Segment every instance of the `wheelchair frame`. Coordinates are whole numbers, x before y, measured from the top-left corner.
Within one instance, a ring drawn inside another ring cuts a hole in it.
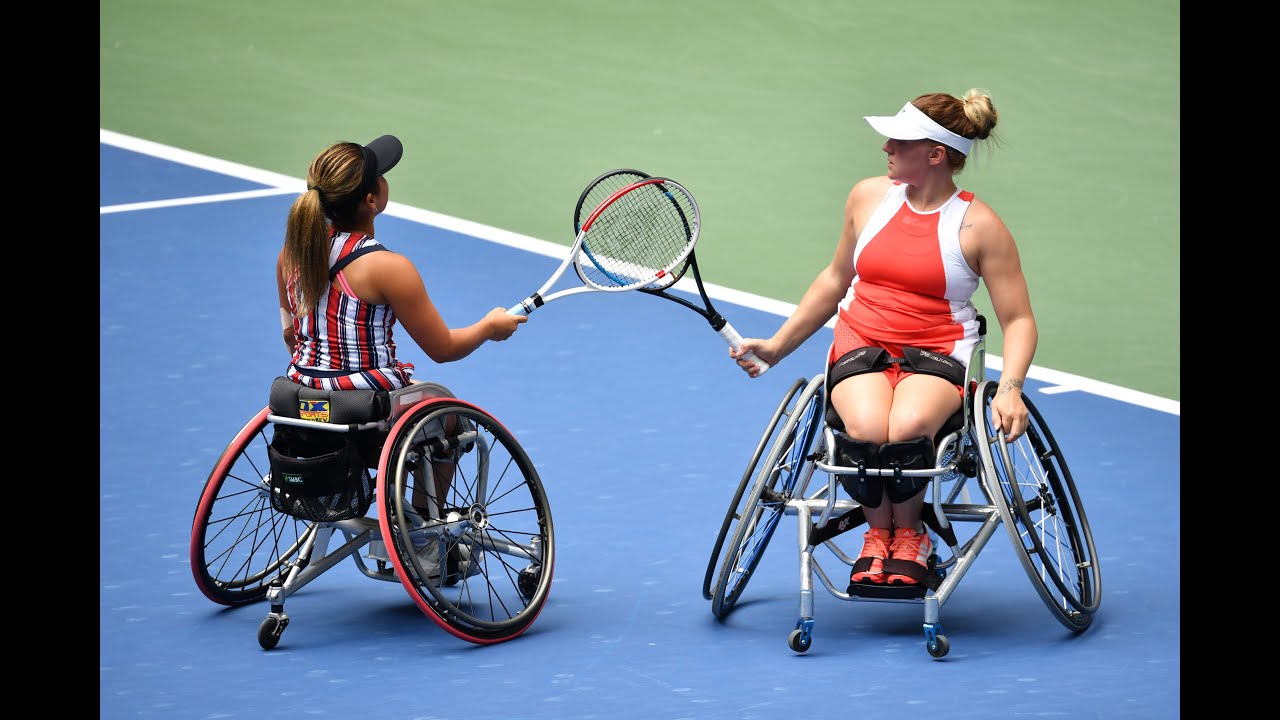
[[[1054,618],[1075,634],[1088,629],[1101,601],[1101,577],[1090,527],[1061,449],[1030,397],[1022,395],[1031,416],[1027,431],[1011,444],[991,421],[990,406],[999,384],[985,378],[985,319],[979,316],[980,336],[969,363],[962,407],[936,440],[937,461],[933,469],[865,468],[867,475],[929,477],[924,519],[934,547],[924,584],[911,586],[855,585],[843,589],[831,580],[814,551],[823,546],[848,570],[857,560],[837,545],[834,538],[867,522],[860,504],[837,493],[839,475],[858,473],[858,469],[834,464],[835,432],[827,419],[826,372],[809,380],[797,378],[778,405],[741,479],[714,546],[703,583],[703,597],[712,601],[712,614],[721,621],[729,615],[747,585],[783,515],[798,517],[800,616],[788,637],[789,648],[802,654],[811,647],[814,622],[814,574],[830,594],[842,600],[923,604],[926,649],[934,659],[947,655],[951,644],[940,623],[940,610],[999,526],[1004,525],[1027,575]],[[976,525],[974,532],[962,541],[956,534],[958,524]],[[974,479],[984,502],[970,500],[968,480]],[[816,471],[827,473],[827,481],[809,488]]]
[[[491,644],[519,637],[542,612],[554,570],[554,529],[545,489],[529,457],[510,432],[489,413],[470,403],[453,397],[425,397],[417,384],[389,392],[389,417],[356,425],[331,424],[275,415],[268,406],[254,415],[228,444],[207,479],[193,520],[190,553],[193,578],[204,595],[217,604],[236,606],[267,600],[271,609],[258,628],[258,642],[265,651],[275,648],[290,619],[284,610],[284,600],[348,557],[367,578],[400,583],[423,613],[451,635],[476,644]],[[329,432],[386,431],[376,471],[376,516],[315,523],[281,513],[272,506],[268,427],[284,424]],[[453,466],[446,496],[437,498],[434,467]],[[413,507],[413,498],[426,499],[425,517]],[[422,554],[439,560],[438,565],[423,562]],[[330,550],[335,535],[343,544]]]

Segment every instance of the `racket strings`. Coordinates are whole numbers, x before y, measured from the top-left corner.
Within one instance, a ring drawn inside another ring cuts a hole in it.
[[[581,230],[580,221],[585,221],[590,212],[598,207],[619,190],[648,176],[627,172],[610,175],[599,181],[595,182],[579,201],[579,206],[575,214],[574,235],[578,234]]]
[[[601,211],[594,219],[583,242],[583,251],[590,263],[580,263],[581,274],[587,282],[603,287],[666,285],[672,274],[678,276],[697,236],[697,209],[689,197],[671,185],[655,183],[641,186],[627,192]]]

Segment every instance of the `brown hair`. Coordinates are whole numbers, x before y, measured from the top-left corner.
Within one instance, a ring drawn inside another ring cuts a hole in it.
[[[296,199],[288,214],[282,257],[282,271],[286,280],[296,277],[293,300],[299,317],[309,313],[316,305],[329,283],[329,256],[330,222],[348,223],[353,221],[359,201],[358,192],[363,187],[365,158],[361,145],[349,142],[339,142],[325,149],[312,161],[307,174],[307,191]]]
[[[961,99],[947,93],[934,93],[921,95],[912,101],[913,105],[944,128],[960,136],[977,141],[992,138],[999,116],[988,91],[974,88],[967,91]],[[948,159],[954,173],[959,173],[965,166],[966,156],[953,148],[947,147]]]

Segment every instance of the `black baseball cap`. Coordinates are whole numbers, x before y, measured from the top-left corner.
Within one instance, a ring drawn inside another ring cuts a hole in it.
[[[356,199],[362,197],[366,194],[374,192],[377,187],[377,179],[395,166],[401,158],[404,150],[401,141],[393,135],[383,135],[360,147],[364,161],[362,181],[355,194]]]
[[[372,165],[376,170],[375,177],[382,175],[393,168],[401,159],[403,152],[403,147],[401,141],[393,135],[383,135],[365,145],[364,149],[372,153],[374,161]]]

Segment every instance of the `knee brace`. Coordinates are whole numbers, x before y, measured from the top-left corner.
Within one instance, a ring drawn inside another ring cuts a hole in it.
[[[917,470],[931,469],[936,466],[934,442],[927,436],[908,441],[882,444],[879,449],[879,457],[882,469]],[[922,492],[932,478],[926,477],[906,477],[896,472],[894,477],[885,479],[885,488],[891,503],[901,503]]]
[[[836,461],[842,466],[857,467],[861,470],[868,468],[878,468],[880,463],[879,453],[881,449],[876,444],[855,439],[838,430],[835,434],[835,447]],[[879,507],[883,496],[884,479],[879,476],[869,476],[860,471],[857,475],[847,474],[838,475],[837,479],[848,494],[857,502],[868,507]]]

